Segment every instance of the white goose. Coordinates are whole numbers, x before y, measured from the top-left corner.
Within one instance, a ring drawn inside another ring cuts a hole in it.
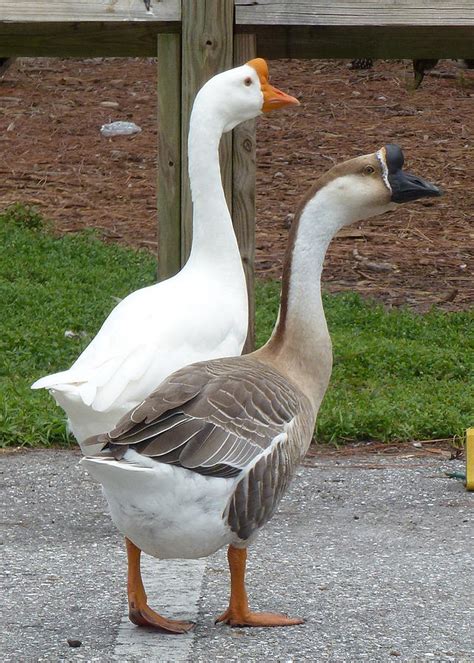
[[[130,620],[139,625],[155,626],[170,632],[183,632],[192,627],[189,623],[167,620],[149,608],[140,573],[141,551],[160,558],[193,558],[206,556],[229,544],[228,558],[231,572],[230,607],[216,620],[239,626],[275,626],[297,624],[303,620],[278,614],[250,612],[244,582],[247,546],[274,513],[312,439],[316,416],[331,374],[332,360],[331,343],[322,306],[320,279],[325,253],[332,237],[343,226],[394,209],[395,203],[441,194],[435,186],[402,171],[403,153],[396,145],[387,145],[376,153],[356,158],[334,167],[316,183],[303,202],[292,226],[283,277],[280,314],[271,338],[264,347],[250,355],[202,362],[183,368],[167,378],[145,401],[123,418],[113,432],[92,438],[87,444],[104,446],[102,455],[80,461],[102,485],[115,525],[126,538],[128,557],[128,595]]]
[[[218,150],[221,135],[244,121],[274,109],[300,102],[269,85],[267,63],[258,57],[244,65],[215,76],[204,85],[196,97],[190,120],[189,143],[189,171],[193,205],[193,240],[191,254],[184,268],[174,277],[152,286],[135,291],[118,304],[108,317],[94,339],[68,370],[41,378],[32,385],[32,389],[47,388],[67,414],[71,430],[82,447],[86,437],[111,429],[124,414],[139,403],[169,374],[185,365],[199,360],[240,354],[246,337],[248,320],[246,281],[228,207],[225,198],[221,178]]]

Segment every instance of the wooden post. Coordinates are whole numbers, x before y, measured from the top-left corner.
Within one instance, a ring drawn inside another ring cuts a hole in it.
[[[247,282],[249,310],[249,325],[247,338],[243,352],[251,352],[255,345],[255,299],[254,286],[255,226],[256,211],[255,206],[256,165],[256,145],[255,120],[251,120],[237,126],[233,132],[232,161],[232,212],[234,228],[239,245]],[[234,38],[234,66],[238,66],[255,57],[256,53],[256,36],[249,34],[236,34]]]
[[[158,38],[157,49],[158,71],[158,172],[157,195],[158,219],[158,280],[169,278],[178,272],[181,266],[181,113],[181,36],[176,34],[160,34]]]
[[[189,254],[192,238],[192,209],[188,175],[187,150],[187,139],[189,128],[189,119],[195,95],[202,85],[214,75],[233,66],[233,28],[234,6],[233,0],[182,0],[182,36],[181,121],[181,260],[183,265]],[[232,204],[231,193],[232,185],[231,134],[226,134],[221,143],[221,158],[223,181],[228,203]]]

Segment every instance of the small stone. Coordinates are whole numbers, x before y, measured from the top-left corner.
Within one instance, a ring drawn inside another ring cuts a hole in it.
[[[107,108],[119,108],[119,103],[114,101],[104,101],[100,103],[100,106]]]
[[[354,515],[353,518],[355,520],[359,520],[359,516],[358,515]]]
[[[67,641],[68,645],[73,648],[77,648],[81,646],[82,645],[82,641],[75,639],[68,638]]]
[[[390,652],[390,656],[394,656],[397,657],[401,655],[401,653],[399,651],[395,650],[391,650]]]
[[[132,135],[138,133],[142,131],[139,126],[132,122],[117,121],[111,123],[102,125],[100,132],[104,137],[111,137],[125,135]]]

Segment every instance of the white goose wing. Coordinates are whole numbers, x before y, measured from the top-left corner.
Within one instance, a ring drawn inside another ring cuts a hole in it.
[[[53,388],[66,393],[74,393],[88,406],[99,412],[103,412],[119,403],[132,405],[140,401],[167,375],[182,366],[202,358],[240,353],[245,333],[244,323],[236,326],[233,316],[224,316],[218,297],[209,292],[206,302],[202,302],[203,296],[196,279],[192,287],[182,273],[160,284],[134,292],[115,307],[94,339],[75,362],[69,370],[44,377],[33,384],[33,388]],[[200,320],[208,320],[208,328],[203,329]],[[241,339],[233,330],[242,328]],[[210,307],[215,303],[215,313]]]
[[[308,399],[279,373],[252,357],[239,357],[198,363],[184,368],[170,376],[142,403],[120,421],[114,431],[86,440],[85,446],[101,443],[119,461],[129,449],[160,463],[169,463],[203,475],[227,478],[236,476],[236,486],[228,506],[226,517],[231,528],[241,539],[246,539],[270,518],[288,486],[297,465],[310,442],[314,425],[314,416]]]

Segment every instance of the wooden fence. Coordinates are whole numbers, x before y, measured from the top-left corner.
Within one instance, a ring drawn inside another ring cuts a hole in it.
[[[187,258],[191,241],[191,207],[187,168],[186,139],[192,102],[199,87],[215,73],[258,55],[267,58],[474,58],[474,0],[191,0],[152,0],[149,12],[141,0],[0,0],[0,56],[90,57],[95,56],[158,56],[159,156],[158,165],[159,268],[161,279],[174,274]],[[253,288],[255,194],[255,122],[246,122],[224,137],[221,154],[224,184],[251,293]],[[251,330],[248,347],[254,342]],[[249,303],[253,312],[253,295]]]

